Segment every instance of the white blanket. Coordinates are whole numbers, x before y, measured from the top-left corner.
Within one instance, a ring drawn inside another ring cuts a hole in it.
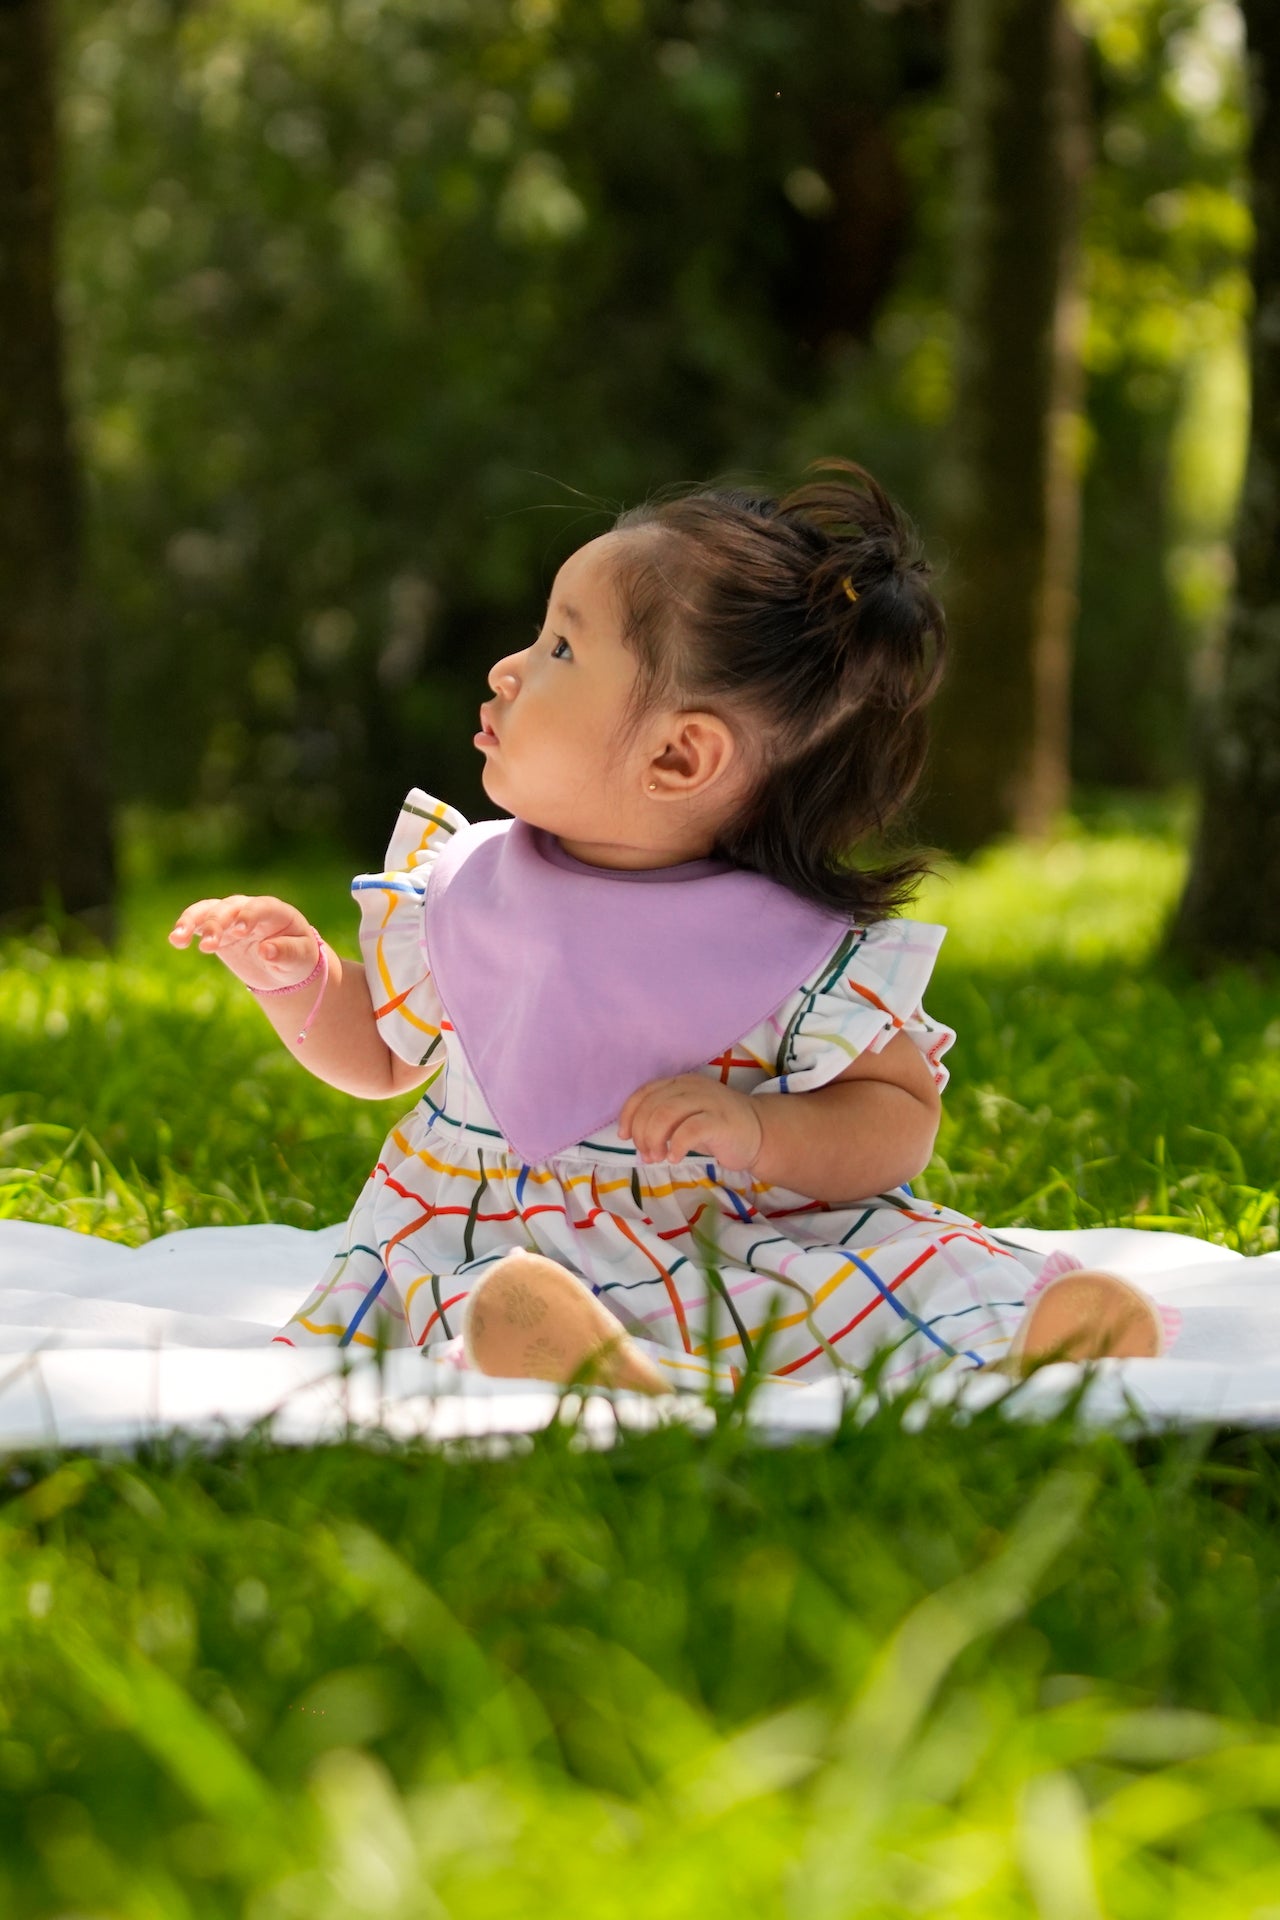
[[[333,1348],[293,1349],[270,1340],[322,1272],[345,1229],[342,1223],[313,1232],[278,1225],[189,1229],[133,1249],[50,1226],[0,1220],[0,1447],[124,1445],[174,1429],[212,1438],[267,1423],[276,1439],[311,1443],[369,1427],[442,1441],[518,1435],[548,1425],[565,1399],[554,1387],[481,1378],[410,1350],[375,1358]],[[1004,1236],[1043,1250],[1060,1248],[1134,1278],[1183,1317],[1174,1353],[1160,1360],[1103,1362],[1092,1371],[1083,1405],[1088,1417],[1113,1424],[1217,1422],[1266,1425],[1280,1421],[1280,1254],[1247,1259],[1189,1236],[1121,1229],[1042,1232],[1003,1229]],[[766,1385],[757,1392],[749,1417],[763,1440],[778,1441],[831,1433],[856,1385],[835,1378],[808,1385]],[[713,1416],[694,1394],[655,1401],[631,1393],[569,1395],[563,1411],[581,1419],[588,1440],[606,1445],[621,1425],[648,1426],[675,1419],[701,1425]],[[1048,1367],[1017,1388],[1009,1407],[1032,1418],[1049,1413],[1081,1384],[1080,1367]],[[935,1379],[929,1398],[979,1406],[1011,1390],[1003,1375],[951,1372]]]

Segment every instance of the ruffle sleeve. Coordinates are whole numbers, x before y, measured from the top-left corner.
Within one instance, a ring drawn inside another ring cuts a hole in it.
[[[439,1046],[443,1012],[423,950],[422,925],[426,885],[431,866],[454,834],[469,824],[465,817],[443,802],[414,787],[403,802],[386,852],[383,872],[356,875],[350,888],[360,912],[359,943],[380,1035],[391,1050],[412,1065],[424,1065]]]
[[[768,1024],[771,1044],[766,1054],[760,1053],[763,1028],[749,1039],[775,1076],[751,1089],[755,1093],[810,1091],[835,1079],[860,1053],[880,1053],[898,1033],[906,1033],[923,1053],[940,1092],[950,1077],[940,1058],[956,1040],[954,1031],[929,1017],[921,1001],[946,932],[943,926],[895,918],[865,928],[851,927],[818,972],[778,1009]]]

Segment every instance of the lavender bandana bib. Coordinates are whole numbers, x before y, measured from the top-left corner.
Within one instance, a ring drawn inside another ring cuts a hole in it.
[[[850,924],[847,917],[804,900],[768,877],[711,857],[664,868],[624,871],[587,865],[567,853],[552,834],[517,819],[473,824],[455,834],[432,868],[426,884],[422,944],[442,1004],[501,1133],[528,1163],[549,1159],[615,1123],[626,1098],[645,1082],[701,1067],[769,1015],[830,953]]]

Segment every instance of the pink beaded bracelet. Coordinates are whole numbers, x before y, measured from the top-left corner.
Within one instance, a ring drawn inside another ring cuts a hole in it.
[[[247,990],[260,997],[297,991],[311,984],[319,974],[323,973],[320,990],[304,1025],[297,1037],[299,1043],[304,1041],[323,999],[329,975],[326,944],[315,928],[307,927],[318,942],[318,957],[312,972],[303,980],[290,985],[269,989],[262,989],[247,985]]]

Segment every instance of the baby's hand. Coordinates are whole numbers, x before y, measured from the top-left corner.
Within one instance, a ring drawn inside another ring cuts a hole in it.
[[[314,969],[318,956],[315,938],[305,917],[295,908],[273,896],[232,896],[197,901],[182,911],[168,937],[171,944],[184,949],[196,936],[200,951],[214,953],[245,984],[262,990],[301,983]]]
[[[643,1162],[673,1162],[687,1152],[707,1154],[728,1171],[746,1170],[758,1155],[764,1138],[760,1110],[752,1098],[698,1073],[690,1073],[646,1082],[628,1097],[619,1116],[617,1130],[621,1139],[632,1138]]]

